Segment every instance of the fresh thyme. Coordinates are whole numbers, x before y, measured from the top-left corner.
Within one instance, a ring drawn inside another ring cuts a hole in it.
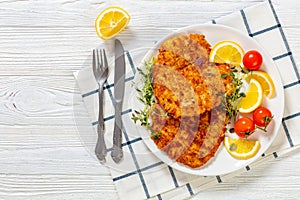
[[[159,136],[163,133],[161,131],[157,132],[156,133],[150,125],[148,129],[150,130],[152,138],[156,140],[157,140],[161,137]]]
[[[141,125],[146,127],[147,129],[151,131],[151,135],[154,139],[158,139],[161,134],[160,132],[156,133],[154,133],[154,132],[149,121],[150,121],[150,111],[151,107],[155,102],[155,98],[153,92],[153,87],[152,82],[153,84],[152,72],[155,61],[153,57],[150,61],[144,63],[144,69],[137,68],[138,73],[142,76],[139,83],[134,83],[136,91],[137,91],[139,95],[138,100],[142,102],[144,104],[144,108],[143,109],[139,111],[135,110],[132,114],[132,119],[135,123],[140,122]],[[142,87],[140,89],[139,87],[142,83]]]
[[[227,93],[219,95],[223,97],[222,100],[222,107],[225,108],[227,116],[231,119],[232,118],[234,118],[235,119],[239,111],[238,108],[238,104],[241,98],[245,97],[247,95],[243,92],[241,92],[241,89],[243,84],[242,79],[237,76],[232,70],[229,74],[231,76],[233,80],[233,91],[229,94]],[[221,74],[221,78],[226,78],[228,75],[228,74]]]

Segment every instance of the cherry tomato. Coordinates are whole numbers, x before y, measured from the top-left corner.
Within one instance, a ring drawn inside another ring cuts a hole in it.
[[[271,121],[273,117],[271,112],[268,108],[262,107],[260,107],[256,109],[253,113],[253,117],[254,123],[258,126],[263,127],[267,127],[267,126]]]
[[[258,70],[261,66],[263,61],[263,57],[262,56],[258,51],[254,50],[251,50],[247,52],[246,53],[243,57],[243,63],[246,68],[250,70]]]
[[[247,117],[244,117],[237,120],[234,125],[234,130],[237,135],[242,138],[245,138],[249,136],[253,133],[255,129],[255,125],[252,119],[251,119]]]

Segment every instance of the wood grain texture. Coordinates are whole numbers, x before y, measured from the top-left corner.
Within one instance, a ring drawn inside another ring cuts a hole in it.
[[[109,49],[110,42],[103,42],[97,38],[93,25],[93,21],[99,12],[107,5],[115,4],[120,5],[131,13],[132,19],[129,26],[119,37],[123,41],[126,49],[133,49],[152,45],[162,37],[178,28],[197,23],[204,23],[248,6],[263,2],[259,0],[213,0],[191,1],[123,1],[69,0],[36,1],[28,0],[2,0],[0,4],[0,199],[92,199],[117,199],[118,197],[107,168],[99,164],[86,148],[80,137],[80,130],[91,131],[89,119],[85,109],[77,86],[72,73],[91,63],[91,56],[90,51],[97,46],[105,46]],[[262,165],[252,170],[248,173],[244,173],[215,187],[197,194],[193,199],[281,199],[300,199],[300,155],[298,151],[288,156]],[[298,13],[300,9],[300,3],[296,0],[273,0],[274,4],[295,57],[296,64],[300,67],[300,17]]]

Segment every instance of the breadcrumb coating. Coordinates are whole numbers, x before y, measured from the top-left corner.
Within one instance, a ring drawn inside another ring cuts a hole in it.
[[[226,64],[217,64],[209,62],[210,44],[205,40],[205,36],[200,34],[184,35],[176,36],[165,41],[160,48],[152,71],[153,83],[153,91],[157,102],[152,108],[150,112],[152,128],[154,133],[159,133],[159,137],[151,137],[156,145],[172,159],[178,162],[193,168],[197,168],[202,166],[210,160],[215,154],[224,138],[226,127],[226,111],[220,108],[222,98],[220,94],[229,93],[232,91],[232,78],[230,75],[230,67]]]
[[[163,106],[166,111],[175,118],[179,118],[182,116],[194,116],[202,114],[207,111],[209,111],[213,108],[219,106],[222,98],[219,94],[223,94],[229,89],[232,78],[229,76],[223,79],[221,75],[230,73],[230,67],[226,64],[215,64],[209,62],[209,58],[210,46],[203,35],[196,34],[192,34],[188,36],[178,36],[169,39],[162,44],[152,71],[154,94],[159,104]]]
[[[154,132],[160,134],[159,138],[152,138],[158,148],[165,152],[171,159],[193,168],[197,168],[202,166],[210,160],[215,154],[223,140],[225,135],[226,125],[226,115],[224,111],[217,109],[206,112],[200,116],[185,117],[178,119],[162,114],[165,112],[161,106],[156,103],[153,107],[152,111],[155,110],[155,112],[151,112],[152,126]]]

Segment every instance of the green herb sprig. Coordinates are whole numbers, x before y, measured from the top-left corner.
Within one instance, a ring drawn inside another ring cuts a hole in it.
[[[229,74],[230,77],[231,76],[233,80],[233,85],[232,83],[233,89],[232,93],[228,94],[227,93],[219,95],[223,97],[222,100],[222,107],[225,108],[227,116],[231,119],[232,118],[234,118],[235,119],[239,111],[238,108],[238,104],[241,98],[245,97],[247,95],[243,92],[241,92],[241,89],[243,84],[242,79],[237,76],[237,74],[231,71]],[[221,78],[226,78],[228,75],[226,74],[221,74]]]
[[[135,123],[140,122],[141,126],[145,126],[148,130],[150,130],[151,134],[154,139],[158,139],[161,134],[161,132],[155,133],[151,126],[150,122],[150,109],[152,105],[156,102],[153,91],[153,87],[152,82],[153,84],[152,72],[155,61],[155,59],[153,58],[147,62],[144,63],[144,69],[137,68],[138,73],[142,76],[139,82],[137,83],[133,83],[135,86],[135,88],[139,95],[138,98],[139,102],[140,101],[144,104],[144,108],[138,111],[136,109],[132,114],[132,119]],[[138,86],[142,85],[142,87],[141,88]]]

